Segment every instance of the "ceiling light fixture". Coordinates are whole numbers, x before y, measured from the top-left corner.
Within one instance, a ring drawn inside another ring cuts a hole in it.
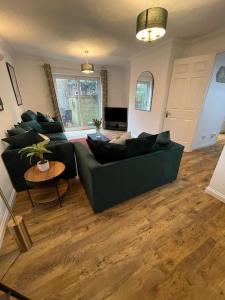
[[[168,13],[167,10],[161,7],[154,7],[152,8],[146,9],[146,10],[142,12],[137,16],[136,33],[136,38],[142,41],[146,42],[150,42],[158,39],[163,37],[165,35],[166,31]]]
[[[86,63],[81,64],[81,71],[84,73],[89,74],[94,73],[94,65],[89,63],[88,62],[88,58],[87,58],[89,51],[87,50],[85,50],[86,59]]]

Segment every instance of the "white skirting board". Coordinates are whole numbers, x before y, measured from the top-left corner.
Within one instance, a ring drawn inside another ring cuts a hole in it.
[[[225,203],[225,195],[221,193],[209,186],[205,189],[205,191],[206,193],[212,196]]]
[[[1,248],[5,232],[7,224],[7,222],[9,218],[9,214],[6,208],[3,216],[2,221],[0,225],[0,248]],[[10,207],[14,207],[13,206],[15,200],[15,198],[16,194],[14,189],[11,194],[9,201],[8,199]]]

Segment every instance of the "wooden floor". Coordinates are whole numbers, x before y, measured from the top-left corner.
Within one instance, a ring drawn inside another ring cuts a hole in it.
[[[5,273],[10,263],[11,266],[3,279],[4,283],[18,290],[33,299],[85,299],[98,300],[102,299],[113,300],[138,300],[215,299],[225,299],[225,204],[204,193],[204,190],[210,179],[225,141],[220,141],[217,145],[203,150],[184,155],[180,172],[177,181],[144,194],[97,215],[93,213],[82,187],[78,181],[71,182],[72,190],[66,195],[62,209],[55,205],[31,208],[26,193],[19,194],[16,202],[15,213],[23,214],[30,231],[34,244],[30,251],[19,256],[14,243],[9,234],[6,235],[1,253],[0,262],[1,275]]]

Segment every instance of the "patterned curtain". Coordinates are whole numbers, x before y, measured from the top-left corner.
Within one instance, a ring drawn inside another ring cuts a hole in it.
[[[104,112],[104,108],[108,106],[108,74],[107,70],[101,70],[100,75],[101,80],[102,96],[102,116],[103,124],[103,128],[105,128],[105,123]]]
[[[59,109],[56,93],[53,78],[50,64],[44,64],[43,66],[48,83],[49,89],[51,96],[53,108],[54,114],[56,118],[60,121],[61,121],[63,127],[63,124],[61,116]]]

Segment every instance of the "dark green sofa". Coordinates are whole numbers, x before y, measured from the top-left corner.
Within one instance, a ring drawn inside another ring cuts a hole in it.
[[[79,176],[95,213],[100,212],[116,204],[145,192],[149,191],[154,188],[171,182],[176,180],[184,148],[182,145],[172,142],[171,147],[165,150],[161,150],[144,155],[134,157],[123,160],[105,164],[100,164],[94,157],[92,153],[87,147],[80,143],[74,143]]]
[[[24,116],[27,112],[22,115],[24,121],[19,125],[21,126],[25,124],[39,132],[49,137],[50,141],[49,145],[46,147],[53,153],[45,156],[46,158],[53,161],[54,160],[63,162],[65,165],[65,170],[61,176],[62,178],[67,179],[73,178],[77,175],[77,171],[76,167],[74,149],[74,144],[69,142],[68,141],[65,135],[62,131],[62,127],[60,122],[38,122],[40,127],[37,127],[37,122],[35,118],[28,120],[31,115],[32,115],[29,110],[29,114],[26,120],[25,120]],[[21,159],[18,151],[21,149],[15,149],[10,146],[8,146],[2,154],[2,158],[11,180],[13,186],[17,192],[22,191],[26,189],[26,184],[24,178],[24,174],[26,170],[30,168],[29,160]]]
[[[2,158],[4,163],[7,170],[13,186],[17,192],[22,191],[26,189],[26,185],[24,179],[24,174],[26,170],[30,168],[29,160],[21,159],[18,153],[19,149],[13,149],[9,146],[2,154]],[[52,151],[52,155],[46,156],[47,159],[52,160],[60,161],[64,163],[66,167],[61,177],[65,179],[69,179],[75,177],[77,173],[75,162],[74,151],[74,146],[72,143],[65,141],[54,141],[49,144],[47,148]]]

